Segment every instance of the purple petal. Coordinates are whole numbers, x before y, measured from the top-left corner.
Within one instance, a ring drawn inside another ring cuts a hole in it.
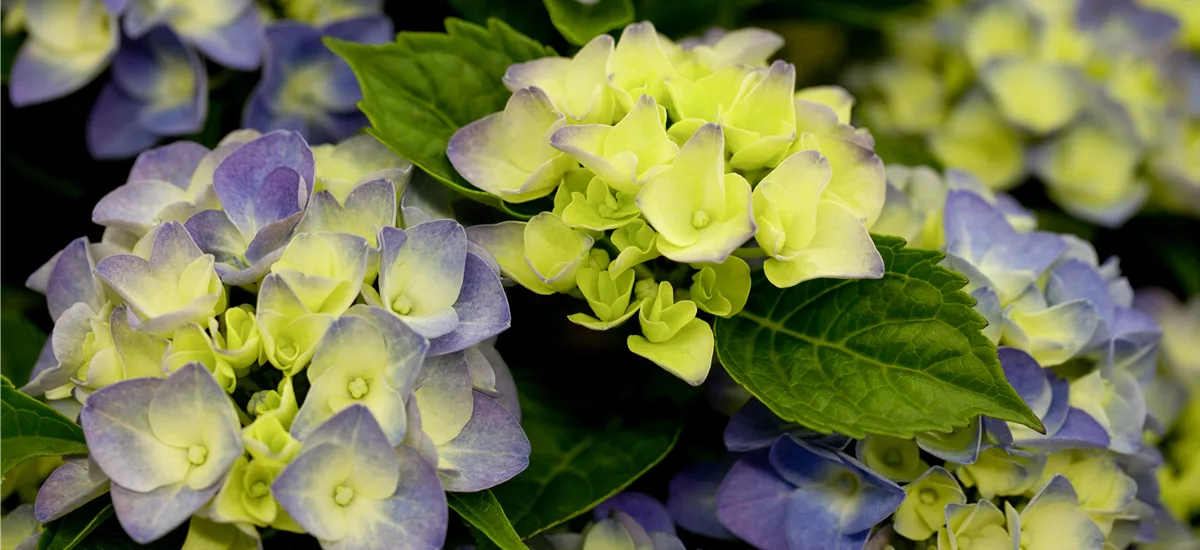
[[[385,463],[391,455],[391,446],[375,418],[368,408],[362,405],[355,404],[348,407],[332,417],[307,436],[302,442],[306,446],[314,447],[327,443],[355,449],[356,455],[374,460],[382,458]],[[388,484],[388,479],[380,479],[380,483]]]
[[[727,448],[732,451],[746,451],[768,447],[778,438],[795,428],[795,424],[783,420],[770,411],[766,406],[756,399],[752,399],[732,416],[724,431],[724,442]]]
[[[744,455],[732,468],[721,485],[717,497],[717,514],[722,524],[738,537],[762,550],[790,550],[786,534],[786,509],[789,498],[795,487],[779,476],[767,460],[767,451],[759,450]]]
[[[1015,234],[1002,212],[981,197],[968,191],[953,190],[948,193],[944,209],[944,226],[946,242],[946,250],[950,253],[964,258],[973,263],[979,261],[990,248]]]
[[[157,223],[160,212],[168,205],[187,199],[186,192],[164,180],[142,180],[125,184],[108,193],[97,203],[92,212],[92,222],[100,225],[140,233],[146,232]]]
[[[1011,271],[1026,271],[1036,274],[1041,274],[1067,250],[1067,243],[1057,234],[1045,232],[1015,233],[997,243],[987,252],[986,261],[1001,266]]]
[[[145,544],[162,537],[184,523],[216,494],[222,484],[218,483],[199,491],[189,488],[184,482],[158,488],[149,492],[135,492],[114,483],[111,490],[114,508],[118,519],[124,531],[136,542]]]
[[[225,264],[240,267],[244,267],[239,258],[244,252],[246,244],[236,226],[232,223],[224,212],[217,210],[207,210],[198,213],[189,218],[184,225],[198,246],[204,253],[212,254],[218,264]]]
[[[83,427],[91,459],[95,461],[105,474],[119,484],[135,490],[148,491],[180,482],[186,473],[186,465],[160,461],[160,457],[171,457],[173,452],[182,450],[169,447],[154,437],[149,420],[150,403],[156,390],[165,381],[153,378],[138,378],[121,382],[102,388],[91,394],[80,415],[80,422]]]
[[[839,525],[843,515],[852,504],[846,504],[840,507],[824,491],[800,489],[787,500],[785,520],[786,536],[790,550],[860,550],[865,544],[870,532],[870,528],[850,533],[844,531]]]
[[[705,462],[695,464],[684,469],[671,480],[668,492],[667,506],[672,519],[685,530],[708,537],[720,539],[729,539],[734,536],[719,520],[717,514],[717,493],[728,470],[726,464]]]
[[[1032,405],[1042,400],[1049,389],[1046,375],[1043,369],[1032,356],[1021,350],[1001,345],[999,349],[999,356],[1006,380],[1017,392],[1023,401]]]
[[[859,502],[840,514],[836,526],[840,534],[857,533],[871,528],[893,512],[904,499],[905,492],[897,485],[844,454],[830,451],[798,441],[790,437],[780,438],[772,447],[769,456],[771,464],[784,479],[796,485],[805,496],[798,494],[792,499],[804,498],[820,501],[820,505],[829,508],[829,504],[845,497],[835,493],[841,489],[829,483],[845,476],[853,476],[858,481],[855,495]],[[789,531],[789,539],[795,547],[796,542]],[[818,537],[814,540],[826,540]]]
[[[438,447],[439,465],[449,465],[450,472],[443,467],[439,474],[446,491],[473,492],[493,487],[515,476],[528,466],[531,447],[529,441],[515,418],[492,399],[474,391],[473,413],[470,420],[459,435],[447,443]]]
[[[604,519],[617,512],[621,512],[629,515],[649,533],[660,532],[675,535],[675,527],[667,508],[657,500],[650,496],[643,493],[626,491],[613,496],[604,501],[593,510],[593,516],[598,521]]]
[[[62,385],[62,383],[54,384],[40,384],[39,378],[55,369],[58,363],[54,355],[52,338],[47,338],[31,371],[29,382],[18,390],[31,395],[40,395],[51,389],[55,388]]]
[[[123,12],[129,0],[104,0],[105,7],[110,13],[115,14],[119,14]]]
[[[453,332],[433,339],[430,346],[430,355],[439,355],[464,349],[502,332],[510,326],[511,318],[508,301],[502,285],[498,276],[482,258],[468,251],[466,257],[463,281],[458,299],[453,306],[459,317],[459,324]]]
[[[96,59],[94,63],[87,66],[78,66],[75,59],[33,38],[29,38],[22,44],[13,61],[9,78],[9,98],[14,107],[23,107],[64,97],[82,88],[102,72],[118,45],[118,33],[114,30],[111,44],[107,54]],[[35,6],[40,2],[31,2]]]
[[[1051,305],[1069,302],[1078,299],[1088,299],[1107,326],[1112,326],[1115,306],[1109,294],[1107,282],[1094,267],[1080,260],[1068,259],[1059,264],[1051,273],[1046,288],[1047,302]]]
[[[261,226],[276,220],[272,219],[260,220],[255,217],[258,198],[283,200],[288,199],[275,193],[261,194],[269,175],[284,166],[295,171],[307,187],[307,192],[301,191],[295,198],[297,208],[307,204],[314,185],[314,161],[311,151],[303,138],[297,133],[280,131],[266,134],[243,145],[224,159],[214,172],[214,188],[229,219],[248,237],[255,234]],[[275,180],[275,185],[280,185],[281,180]]]
[[[258,68],[261,61],[263,45],[263,26],[257,7],[249,2],[246,9],[238,19],[225,26],[209,29],[202,33],[193,33],[188,36],[198,49],[215,62],[231,69],[249,71]]]
[[[1026,445],[1036,445],[1040,447],[1059,448],[1090,448],[1103,449],[1108,447],[1110,443],[1110,437],[1104,428],[1088,414],[1079,409],[1069,408],[1061,428],[1052,437],[1022,443]]]
[[[141,125],[139,120],[144,104],[124,92],[113,82],[109,82],[102,90],[93,107],[87,121],[86,133],[88,149],[92,156],[99,159],[112,159],[129,157],[154,145],[158,141],[159,136]]]
[[[140,38],[127,42],[114,59],[113,66],[113,79],[129,97],[136,98],[143,106],[138,119],[139,126],[160,135],[178,135],[198,131],[203,124],[207,109],[207,73],[202,59],[182,42],[179,37],[166,26],[159,26]],[[180,98],[165,98],[154,93],[164,87],[163,79],[170,78],[174,80],[166,86],[179,86],[178,67],[185,67],[191,74],[192,89],[188,96]],[[159,103],[164,99],[176,99],[176,103]]]
[[[52,319],[57,320],[64,311],[76,303],[84,303],[90,306],[92,310],[99,311],[104,303],[104,290],[92,274],[95,266],[86,237],[81,237],[71,242],[59,255],[50,273],[46,288],[47,302]]]
[[[321,541],[322,549],[331,550],[437,550],[444,546],[448,517],[448,509],[443,489],[433,468],[412,448],[401,446],[395,451],[400,463],[399,472],[400,482],[391,498],[373,503],[373,513],[354,514],[349,517],[349,528],[346,537],[338,541]]]
[[[203,158],[211,152],[202,145],[188,141],[179,141],[142,152],[136,159],[127,179],[127,183],[148,180],[167,182],[184,191],[188,190],[193,174]]]
[[[61,517],[107,492],[110,486],[109,480],[100,471],[90,472],[86,461],[69,460],[55,470],[39,489],[34,507],[37,520],[44,524]]]

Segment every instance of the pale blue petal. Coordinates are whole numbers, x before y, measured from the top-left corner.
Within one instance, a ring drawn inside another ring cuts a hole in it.
[[[671,518],[685,530],[708,537],[720,539],[729,539],[734,536],[719,520],[717,514],[717,493],[728,470],[728,464],[706,462],[695,464],[684,469],[671,480],[668,491],[667,505]]]
[[[748,452],[730,470],[719,490],[717,498],[717,515],[723,525],[738,537],[762,550],[791,550],[786,535],[786,509],[789,498],[795,487],[778,475],[767,459],[767,450]]]
[[[474,253],[467,252],[462,286],[458,298],[453,307],[459,320],[456,328],[451,333],[435,338],[431,342],[429,354],[436,355],[459,351],[500,333],[510,327],[511,317],[508,301],[499,277],[485,261]]]
[[[177,483],[146,492],[136,492],[115,484],[111,488],[113,504],[117,517],[124,531],[136,542],[145,544],[162,537],[186,521],[212,498],[222,485],[217,483],[205,489],[195,490],[182,483]]]
[[[439,476],[447,491],[473,492],[496,486],[518,474],[528,466],[531,447],[528,439],[515,418],[506,410],[489,397],[475,392],[471,419],[454,439],[444,445],[438,446]]]
[[[674,524],[666,507],[656,499],[643,493],[626,491],[613,496],[604,501],[593,510],[593,515],[596,520],[604,519],[619,511],[629,515],[649,533],[660,532],[675,535],[675,529]]]
[[[91,394],[80,415],[80,422],[83,427],[90,455],[106,475],[116,483],[134,491],[149,491],[180,482],[185,478],[189,465],[185,450],[168,446],[154,437],[149,418],[150,403],[156,390],[163,384],[163,380],[151,378],[139,378],[121,382],[102,388]]]
[[[40,488],[34,506],[34,511],[38,521],[44,524],[61,517],[109,491],[110,483],[107,477],[100,471],[90,472],[86,461],[69,460],[53,471]]]

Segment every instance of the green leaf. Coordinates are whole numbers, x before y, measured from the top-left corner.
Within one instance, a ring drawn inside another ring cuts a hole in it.
[[[449,138],[461,127],[487,115],[502,110],[511,94],[502,83],[502,78],[509,65],[555,54],[553,50],[517,32],[502,21],[490,19],[486,28],[451,17],[446,22],[447,33],[401,32],[393,44],[367,45],[326,38],[326,45],[347,62],[357,76],[364,97],[359,105],[372,124],[368,132],[442,183],[472,199],[500,209],[514,216],[527,219],[542,209],[540,204],[512,205],[470,184],[455,171],[446,154]]]
[[[33,367],[47,338],[46,334],[35,324],[19,312],[2,311],[0,315],[0,342],[4,342],[0,349],[0,373],[17,383],[23,384],[28,381]]]
[[[38,541],[37,550],[70,550],[79,546],[88,536],[113,515],[114,509],[110,499],[106,497],[97,499],[70,513],[64,517],[47,525]]]
[[[9,379],[4,377],[0,386],[0,465],[0,475],[6,475],[13,468],[26,460],[38,457],[87,453],[87,448],[81,427],[45,404],[15,389]]]
[[[454,510],[470,525],[481,532],[497,546],[504,550],[527,550],[527,546],[523,542],[506,516],[504,510],[491,491],[486,490],[474,493],[447,493],[448,505]]]
[[[555,26],[566,39],[576,45],[584,45],[597,35],[625,26],[633,21],[635,12],[632,0],[600,0],[590,5],[582,3],[578,0],[544,0],[545,5]]]
[[[745,310],[732,318],[715,320],[717,355],[729,374],[780,417],[822,432],[839,432],[858,439],[870,433],[909,438],[918,432],[947,432],[979,415],[1016,422],[1041,430],[1041,422],[1004,378],[996,346],[981,333],[987,322],[972,309],[975,300],[960,290],[968,279],[936,264],[945,256],[933,251],[905,248],[903,238],[873,236],[887,271],[879,280],[811,280],[787,289],[775,288],[758,272]]]
[[[584,411],[568,401],[580,399],[570,391],[555,391],[519,380],[523,427],[531,443],[532,451],[528,468],[509,481],[492,489],[493,494],[504,510],[518,535],[526,539],[588,511],[609,497],[618,493],[664,458],[676,443],[683,425],[681,410],[657,411],[648,406],[635,406],[615,400],[595,400]]]

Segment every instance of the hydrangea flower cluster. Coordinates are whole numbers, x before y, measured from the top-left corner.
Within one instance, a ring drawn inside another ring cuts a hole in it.
[[[451,219],[436,219],[409,204],[420,201],[418,188],[407,184],[413,167],[369,136],[311,148],[298,133],[241,131],[228,135],[215,150],[180,141],[139,155],[127,181],[96,204],[92,220],[106,228],[101,243],[76,239],[29,279],[28,286],[44,292],[56,327],[23,391],[44,397],[82,423],[89,456],[68,461],[52,473],[36,497],[35,519],[46,524],[108,491],[123,529],[138,543],[152,542],[190,519],[189,538],[233,540],[253,549],[261,527],[311,534],[326,548],[440,548],[446,532],[446,491],[479,491],[510,479],[528,465],[530,444],[519,424],[520,413],[512,376],[491,342],[511,322],[507,301],[492,259],[468,242],[464,228]]]
[[[1036,231],[1032,219],[1012,199],[994,194],[965,174],[950,172],[944,179],[928,168],[889,167],[890,197],[876,230],[899,232],[926,247],[945,251],[945,263],[968,275],[977,310],[990,320],[989,336],[1000,344],[999,357],[1007,380],[1043,421],[1045,435],[1019,425],[983,417],[949,434],[921,433],[910,439],[871,435],[856,442],[837,434],[823,435],[779,419],[761,402],[752,399],[733,415],[723,435],[728,450],[739,453],[732,465],[701,464],[680,473],[672,483],[668,505],[679,524],[690,531],[721,538],[738,537],[761,549],[863,548],[870,538],[873,545],[923,548],[1120,549],[1136,543],[1190,541],[1187,531],[1165,508],[1155,473],[1164,460],[1155,446],[1174,417],[1153,404],[1176,383],[1172,374],[1155,368],[1162,331],[1151,317],[1131,307],[1133,294],[1113,259],[1098,266],[1092,247],[1068,236]]]
[[[675,523],[667,508],[659,501],[646,494],[634,492],[622,492],[607,499],[592,510],[593,521],[581,533],[557,532],[542,534],[528,541],[530,548],[552,550],[579,550],[583,549],[628,550],[642,549],[649,550],[684,550],[685,546],[676,534]]]
[[[572,315],[569,320],[594,330],[609,330],[637,316],[642,334],[629,337],[627,346],[690,384],[703,382],[710,368],[714,342],[711,326],[696,313],[728,317],[742,310],[750,290],[750,262],[761,266],[772,284],[785,288],[813,278],[878,278],[884,265],[868,234],[886,198],[884,171],[869,134],[848,125],[852,98],[837,86],[795,90],[795,67],[779,60],[767,66],[765,60],[783,45],[780,36],[753,27],[674,43],[645,22],[627,26],[616,41],[606,34],[596,37],[571,58],[544,58],[509,66],[503,82],[513,93],[504,109],[461,128],[450,140],[447,153],[456,170],[472,184],[509,202],[519,203],[553,195],[553,207],[528,221],[469,227],[468,238],[494,254],[504,275],[538,294],[568,293],[585,298],[592,312]]]
[[[946,168],[969,170],[991,188],[1005,191],[1033,174],[1046,185],[1050,196],[1072,215],[1104,226],[1118,226],[1138,211],[1149,197],[1164,207],[1200,212],[1200,165],[1195,164],[1200,140],[1200,60],[1183,46],[1194,41],[1197,34],[1196,7],[1185,2],[1128,0],[1074,0],[1050,2],[1003,1],[979,3],[935,2],[924,16],[899,18],[887,26],[891,59],[849,73],[846,81],[863,99],[862,114],[872,128],[895,139],[923,138],[931,154]]]
[[[299,0],[283,3],[284,14],[293,20],[265,23],[273,15],[250,0],[188,0],[164,3],[147,0],[39,0],[5,3],[6,33],[24,29],[28,34],[13,63],[9,96],[14,106],[20,107],[58,99],[82,88],[111,66],[112,79],[105,84],[87,120],[87,145],[94,158],[128,158],[156,144],[162,137],[192,134],[202,129],[208,112],[209,78],[204,58],[236,71],[252,71],[263,65],[263,78],[246,104],[243,126],[266,132],[279,129],[299,131],[313,144],[345,140],[366,125],[366,119],[354,106],[362,95],[349,68],[320,43],[322,35],[371,44],[390,41],[393,33],[391,20],[381,15],[381,2],[338,1],[317,3]]]
[[[1174,419],[1173,430],[1168,435],[1170,443],[1165,449],[1166,463],[1157,471],[1163,502],[1178,520],[1186,522],[1200,511],[1200,456],[1196,455],[1200,447],[1200,372],[1200,357],[1195,351],[1197,344],[1195,336],[1200,330],[1200,301],[1193,297],[1184,305],[1173,296],[1162,289],[1146,289],[1138,291],[1134,305],[1154,316],[1162,328],[1163,334],[1160,357],[1160,368],[1173,373],[1182,384],[1159,388],[1156,397],[1148,403],[1149,408],[1160,410],[1163,418]]]

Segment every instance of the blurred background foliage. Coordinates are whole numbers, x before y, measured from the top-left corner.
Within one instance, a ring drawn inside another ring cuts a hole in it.
[[[69,241],[82,235],[99,241],[102,229],[90,222],[92,207],[103,195],[124,182],[133,161],[96,161],[85,148],[85,121],[105,79],[99,78],[82,90],[59,100],[20,109],[12,108],[5,87],[2,102],[3,138],[0,150],[0,181],[3,185],[2,232],[3,259],[0,266],[0,360],[5,377],[25,381],[51,326],[43,297],[24,288],[25,278]],[[778,57],[797,65],[797,85],[837,84],[846,67],[883,56],[882,24],[888,16],[924,7],[915,0],[632,0],[636,20],[651,20],[660,32],[676,40],[714,27],[762,26],[783,36],[787,42]],[[1022,204],[1036,211],[1042,228],[1075,234],[1094,242],[1102,258],[1117,254],[1133,288],[1160,286],[1182,298],[1200,292],[1200,220],[1164,213],[1144,213],[1117,229],[1102,228],[1065,215],[1045,195],[1042,185],[1025,185],[1012,193]],[[526,292],[512,292],[514,327],[501,338],[500,347],[510,365],[543,369],[569,384],[577,372],[607,372],[606,380],[580,390],[603,395],[633,371],[663,375],[627,354],[622,333],[589,331],[563,319],[577,307],[573,300],[560,296],[545,297]],[[518,30],[568,56],[576,50],[555,28],[542,0],[388,0],[385,9],[399,31],[441,32],[446,17],[458,17],[480,23],[492,17],[503,19]],[[706,389],[680,388],[679,384],[640,384],[636,387],[668,387],[680,392],[660,401],[693,403],[678,445],[662,464],[637,481],[634,488],[662,498],[671,475],[696,460],[725,457],[719,428],[726,420],[707,403],[721,400],[712,383]],[[240,126],[242,107],[259,74],[234,71],[209,63],[210,89],[208,118],[200,134],[182,137],[213,148],[222,136]],[[920,144],[902,141],[881,141],[876,148],[885,163],[935,164]],[[0,49],[4,79],[23,35],[4,35]],[[447,545],[472,542],[469,532],[459,529]],[[705,539],[705,548],[720,548],[724,543]],[[722,369],[713,369],[714,379],[725,375]],[[312,539],[296,538],[292,543],[312,543]]]

